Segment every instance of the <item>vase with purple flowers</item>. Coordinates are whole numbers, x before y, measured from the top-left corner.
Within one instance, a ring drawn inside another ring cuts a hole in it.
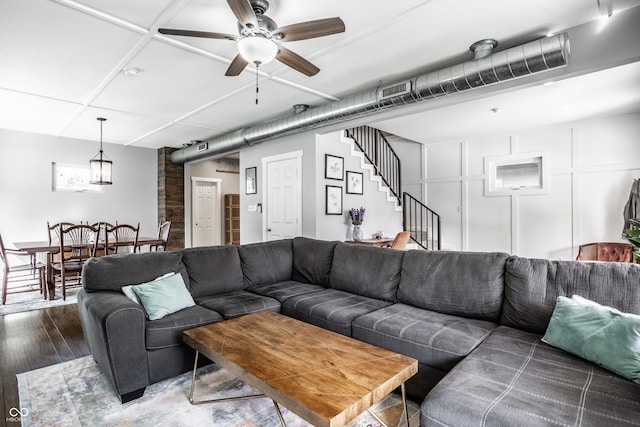
[[[362,208],[354,208],[350,209],[349,214],[353,227],[352,236],[353,241],[359,241],[363,240],[363,233],[361,227],[363,220],[364,220],[365,208],[361,207]]]

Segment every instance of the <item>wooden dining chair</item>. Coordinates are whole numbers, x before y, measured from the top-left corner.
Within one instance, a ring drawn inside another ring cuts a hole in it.
[[[60,237],[59,244],[59,250],[61,254],[67,254],[51,264],[54,284],[59,283],[61,287],[63,300],[66,300],[66,288],[73,286],[79,286],[81,283],[81,274],[83,266],[86,260],[94,256],[98,245],[99,229],[87,224],[66,226],[60,224],[58,233]]]
[[[165,221],[159,225],[158,230],[158,239],[162,241],[162,243],[154,245],[150,245],[150,250],[158,251],[162,251],[166,250],[166,246],[168,239],[171,226],[171,221]]]
[[[35,255],[30,253],[13,249],[7,249],[4,245],[1,234],[0,237],[0,262],[2,269],[2,275],[1,292],[2,304],[5,305],[8,293],[16,293],[38,291],[43,294],[46,300],[47,292],[45,274],[45,265],[36,261],[32,261],[32,255],[35,260]],[[29,263],[14,264],[10,263],[9,256],[20,258],[29,257]]]
[[[410,232],[408,231],[402,231],[397,234],[392,243],[390,247],[391,249],[404,250],[405,250],[410,237]]]
[[[138,240],[140,224],[139,223],[135,226],[127,224],[120,224],[113,226],[107,225],[105,229],[105,248],[114,248],[114,253],[119,253],[136,252],[138,248]]]

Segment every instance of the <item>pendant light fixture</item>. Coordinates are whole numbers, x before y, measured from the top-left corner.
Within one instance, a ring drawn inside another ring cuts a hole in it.
[[[103,185],[112,185],[112,161],[108,160],[103,152],[103,123],[107,119],[100,117],[96,119],[100,122],[100,149],[98,154],[90,160],[90,184]]]

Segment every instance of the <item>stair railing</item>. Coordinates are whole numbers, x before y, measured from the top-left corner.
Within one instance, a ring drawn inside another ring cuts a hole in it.
[[[403,194],[403,229],[411,232],[411,239],[424,249],[431,250],[441,250],[441,229],[440,216],[421,202],[409,194],[405,192]]]
[[[381,131],[377,129],[365,126],[346,129],[346,135],[355,141],[355,145],[360,149],[369,163],[373,166],[375,173],[379,176],[390,191],[397,199],[400,204],[402,203],[401,192],[401,167],[399,158]]]

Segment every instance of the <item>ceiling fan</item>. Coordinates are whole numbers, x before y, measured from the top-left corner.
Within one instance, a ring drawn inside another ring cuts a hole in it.
[[[258,66],[263,65],[275,59],[288,66],[308,76],[313,76],[321,70],[310,62],[294,52],[282,46],[279,42],[287,42],[310,39],[345,32],[344,22],[339,18],[330,18],[304,22],[280,27],[270,18],[264,14],[269,6],[269,2],[265,0],[226,0],[238,21],[239,35],[224,34],[220,33],[162,28],[158,30],[160,34],[229,40],[236,41],[239,53],[232,61],[225,74],[227,76],[238,76],[250,62]]]

